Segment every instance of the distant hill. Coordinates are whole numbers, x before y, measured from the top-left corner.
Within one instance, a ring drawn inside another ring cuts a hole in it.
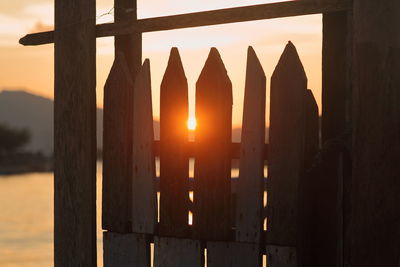
[[[30,143],[24,149],[35,152],[40,151],[48,155],[52,154],[53,150],[53,100],[29,93],[22,90],[2,90],[0,93],[0,123],[5,124],[11,127],[20,128],[28,128],[32,135]],[[98,149],[102,147],[103,109],[97,109],[97,139]],[[233,142],[240,142],[241,134],[241,128],[234,128],[232,132],[232,138]],[[154,131],[155,139],[159,141],[159,122],[154,120]],[[267,135],[268,137],[268,129],[266,129]]]
[[[11,127],[20,128],[27,128],[31,133],[31,141],[24,149],[35,152],[40,151],[48,155],[53,154],[53,100],[32,94],[22,90],[18,91],[2,90],[0,93],[0,123],[5,124]],[[100,129],[102,129],[103,113],[101,109],[97,109],[97,132],[98,144],[102,144],[102,138]]]

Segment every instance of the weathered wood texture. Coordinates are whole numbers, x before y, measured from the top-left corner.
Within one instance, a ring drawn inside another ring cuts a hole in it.
[[[355,36],[354,57],[353,131],[353,170],[351,198],[351,210],[352,226],[349,232],[350,238],[350,253],[347,264],[351,266],[398,266],[400,261],[400,211],[398,203],[400,203],[400,165],[398,161],[400,153],[400,104],[400,26],[400,2],[393,0],[382,2],[367,0],[354,0],[354,32]]]
[[[167,68],[161,84],[160,109],[160,194],[160,218],[159,231],[162,236],[173,236],[177,237],[186,235],[188,228],[188,211],[189,197],[188,193],[189,159],[187,153],[188,131],[186,124],[188,117],[188,85],[179,53],[177,48],[172,48]]]
[[[348,81],[349,75],[350,54],[351,48],[349,45],[350,32],[348,28],[349,23],[347,19],[351,18],[346,10],[341,12],[329,13],[323,15],[323,42],[322,63],[323,67],[322,86],[322,126],[321,130],[323,143],[330,139],[335,138],[344,133],[349,119],[349,111],[350,105],[349,92],[350,90]]]
[[[204,251],[201,246],[200,241],[196,240],[156,237],[154,242],[155,246],[154,267],[185,267],[187,266],[200,267],[204,266]]]
[[[55,64],[54,145],[54,242],[54,266],[96,266],[96,108],[96,51],[95,28],[95,0],[83,1],[76,0],[68,1],[56,0],[55,5],[55,27],[57,31],[55,37]],[[69,28],[64,25],[71,25]]]
[[[194,200],[195,210],[193,222],[196,236],[202,239],[223,240],[228,238],[231,228],[230,206],[231,198],[231,187],[230,182],[231,160],[229,150],[231,142],[232,112],[232,85],[222,60],[216,48],[212,48],[202,71],[196,85],[196,110],[197,126],[195,137],[197,142],[194,173]]]
[[[132,183],[132,141],[133,135],[131,126],[133,123],[133,85],[137,73],[141,65],[141,34],[136,33],[129,35],[122,35],[115,38],[115,58],[116,62],[111,71],[105,87],[104,97],[103,150],[103,214],[102,218],[103,228],[109,230],[117,232],[129,232],[131,229],[131,203],[130,198]],[[136,1],[120,0],[115,0],[115,21],[119,22],[124,20],[136,18]],[[126,8],[131,8],[132,12],[125,12]]]
[[[153,234],[157,223],[157,203],[155,183],[155,159],[152,146],[154,138],[152,108],[151,88],[150,67],[150,61],[146,59],[136,78],[133,97],[133,124],[129,127],[133,127],[133,163],[132,186],[132,193],[131,197],[132,205],[132,231],[136,233],[146,233]]]
[[[307,88],[307,79],[304,70],[297,53],[296,49],[290,41],[284,51],[272,76],[271,83],[271,100],[269,146],[268,193],[267,218],[268,216],[268,243],[272,244],[288,246],[295,246],[297,239],[297,215],[298,187],[301,174],[303,170],[304,158],[304,144],[305,140],[304,127],[305,106],[304,101],[304,95]]]
[[[264,154],[263,150],[265,141],[265,116],[266,94],[266,79],[264,71],[252,47],[248,47],[244,104],[243,118],[241,150],[237,196],[236,229],[236,241],[249,242],[259,242],[261,237],[261,233],[263,226],[263,213],[264,175]]]
[[[297,263],[297,256],[296,247],[289,247],[279,246],[269,245],[266,247],[267,261],[267,266],[271,267],[294,267],[298,266]]]
[[[132,115],[128,115],[126,111],[127,107],[130,106],[133,99],[133,89],[134,85],[131,76],[125,57],[121,52],[116,56],[104,89],[103,146],[103,171],[102,204],[102,228],[121,233],[126,232],[130,232],[132,219],[131,215],[132,175],[132,170],[127,168],[131,163],[127,162],[132,159],[132,148],[128,146],[132,137]]]
[[[210,267],[228,266],[233,267],[244,267],[248,266],[257,267],[262,267],[262,255],[259,244],[232,242],[207,242],[207,266]]]
[[[304,143],[304,169],[305,171],[311,167],[314,158],[319,149],[319,134],[320,130],[319,123],[319,115],[318,106],[311,89],[309,89],[304,92],[304,106],[305,104],[304,111]]]
[[[131,73],[134,80],[142,64],[142,34],[139,32],[133,32],[121,35],[115,36],[115,54],[120,53],[119,52],[124,54]],[[114,13],[115,23],[120,23],[126,21],[136,21],[137,17],[137,0],[114,0]],[[130,117],[132,113],[132,101],[126,110]],[[131,165],[129,165],[124,168],[131,169]],[[133,142],[130,139],[129,142]],[[133,101],[132,99],[129,100]]]
[[[130,233],[126,233],[122,234],[110,232],[103,232],[103,244],[104,252],[103,256],[104,260],[104,267],[150,267],[150,243],[146,239],[145,235],[141,234]]]
[[[276,18],[324,13],[347,10],[352,8],[352,2],[348,0],[331,1],[317,3],[314,1],[295,1],[240,7],[178,15],[150,18],[117,23],[109,23],[97,25],[96,30],[96,37],[102,37],[128,34],[138,32],[147,32],[167,30],[182,28],[195,27],[220,24],[238,22]],[[54,34],[53,30],[48,32],[29,34],[19,40],[22,45],[37,45],[51,43],[53,42]]]

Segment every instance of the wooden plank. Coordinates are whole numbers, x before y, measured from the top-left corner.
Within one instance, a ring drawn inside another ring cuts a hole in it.
[[[157,202],[154,176],[155,178],[155,159],[152,146],[154,139],[151,90],[150,63],[146,58],[141,69],[136,78],[134,89],[134,98],[133,125],[133,166],[132,189],[131,202],[132,200],[132,231],[136,233],[154,233],[157,222]]]
[[[321,130],[323,143],[330,139],[335,138],[344,133],[350,117],[350,104],[348,76],[350,53],[349,40],[350,34],[348,25],[351,18],[346,10],[341,12],[328,13],[323,15],[323,40],[322,63],[323,68],[322,75],[322,128]]]
[[[193,221],[196,236],[201,239],[223,240],[228,238],[231,228],[230,208],[231,196],[230,184],[231,160],[229,153],[231,141],[232,113],[232,85],[222,60],[216,48],[212,48],[198,80],[196,84],[196,108],[197,128],[195,133],[195,137],[197,144],[194,171],[194,199],[195,211]]]
[[[141,234],[129,233],[124,233],[124,234],[109,232],[103,232],[103,240],[104,252],[103,256],[104,260],[104,267],[150,267],[150,243],[146,239],[145,235]]]
[[[131,164],[126,161],[132,158],[132,148],[128,148],[132,135],[132,128],[127,126],[132,124],[132,116],[127,113],[128,107],[132,107],[133,91],[134,84],[132,80],[130,71],[126,62],[124,54],[117,54],[104,88],[103,147],[103,164],[102,225],[103,229],[122,233],[131,231],[131,203],[130,199],[132,194],[132,170],[127,167]]]
[[[353,170],[351,196],[351,216],[352,226],[349,232],[349,245],[348,266],[395,266],[399,264],[400,238],[399,240],[400,226],[399,222],[400,212],[398,205],[400,201],[400,165],[398,161],[400,153],[400,111],[399,107],[400,99],[399,89],[400,85],[400,2],[391,0],[384,4],[369,0],[354,0],[354,7],[354,56],[353,131]]]
[[[55,64],[54,143],[54,266],[96,266],[97,257],[96,252],[96,51],[95,28],[95,0],[84,1],[78,0],[67,1],[55,0],[55,26],[57,30],[55,37]],[[83,22],[82,17],[87,17]],[[69,28],[64,25],[71,25]]]
[[[342,0],[335,2],[324,2],[320,3],[313,1],[294,1],[264,4],[250,6],[231,8],[209,11],[184,14],[143,19],[118,23],[109,23],[97,25],[96,32],[96,37],[103,37],[128,34],[136,32],[148,32],[168,30],[183,28],[205,26],[229,23],[268,19],[295,16],[316,14],[339,11],[348,10],[352,9],[352,2],[348,0]],[[52,32],[29,34],[23,37],[19,40],[20,44],[27,45],[39,45],[53,42]]]
[[[261,234],[263,227],[263,214],[264,176],[264,154],[263,150],[265,141],[265,116],[266,94],[266,79],[264,71],[253,48],[249,46],[247,57],[246,77],[245,88],[241,151],[239,174],[237,195],[236,234],[236,240],[243,242],[259,242],[261,238]]]
[[[160,143],[161,147],[160,156],[160,218],[159,231],[161,235],[166,236],[182,237],[187,235],[188,227],[188,216],[189,192],[188,188],[189,160],[186,147],[188,140],[188,131],[186,124],[188,117],[188,85],[179,53],[177,48],[172,48],[167,68],[161,84],[160,109]]]
[[[250,243],[228,242],[207,242],[207,267],[218,267],[222,266],[239,267],[244,267],[248,266],[257,267],[262,267],[262,255],[261,250],[259,244]]]
[[[231,145],[230,151],[230,155],[232,159],[239,159],[240,157],[241,152],[240,147],[240,143],[236,143],[234,141]],[[193,157],[195,156],[195,152],[196,142],[188,142],[186,146],[186,152],[188,156],[189,157]],[[160,142],[158,141],[154,141],[154,146],[153,144],[155,156],[160,156]],[[263,156],[265,161],[269,160],[268,159],[268,144],[264,144],[263,149]]]
[[[320,131],[319,124],[319,115],[318,106],[313,94],[311,90],[309,89],[304,92],[305,115],[305,119],[304,123],[305,123],[304,129],[305,133],[304,156],[304,166],[305,170],[311,167],[314,158],[319,149],[319,143],[320,145],[319,136]]]
[[[201,246],[200,241],[196,240],[171,238],[155,237],[155,248],[154,267],[185,267],[187,266],[200,267],[204,266],[204,251]]]
[[[295,246],[297,239],[297,212],[298,188],[301,172],[303,171],[304,157],[304,95],[307,88],[307,79],[296,49],[290,41],[284,51],[272,76],[271,83],[271,100],[269,146],[268,191],[268,203],[267,207],[268,227],[268,243],[277,245],[290,246]]]
[[[296,247],[288,247],[272,245],[267,245],[266,249],[267,259],[267,266],[280,267],[296,267],[297,265],[297,252]]]

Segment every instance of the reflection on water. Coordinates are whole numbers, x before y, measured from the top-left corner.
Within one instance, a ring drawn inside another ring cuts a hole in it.
[[[35,266],[48,267],[53,266],[53,173],[32,173],[30,174],[8,176],[0,176],[0,266],[3,267],[37,267]],[[97,247],[98,266],[102,266],[102,241],[101,218],[101,163],[97,163]],[[193,169],[194,163],[191,159],[190,166],[190,177],[193,177]],[[238,177],[238,169],[232,169],[232,177]],[[159,169],[159,165],[157,160],[157,172]]]

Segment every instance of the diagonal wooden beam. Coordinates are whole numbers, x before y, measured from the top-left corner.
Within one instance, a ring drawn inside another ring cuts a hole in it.
[[[206,26],[230,23],[295,16],[334,12],[352,9],[351,0],[341,0],[330,3],[328,2],[322,3],[311,1],[293,1],[269,4],[263,4],[250,6],[222,9],[210,11],[190,13],[178,15],[166,16],[114,23],[100,24],[96,26],[96,37],[103,37],[129,34],[137,32],[149,32],[169,30],[194,27]],[[25,45],[38,45],[54,43],[54,31],[35,33],[26,35],[19,40],[20,44]]]

